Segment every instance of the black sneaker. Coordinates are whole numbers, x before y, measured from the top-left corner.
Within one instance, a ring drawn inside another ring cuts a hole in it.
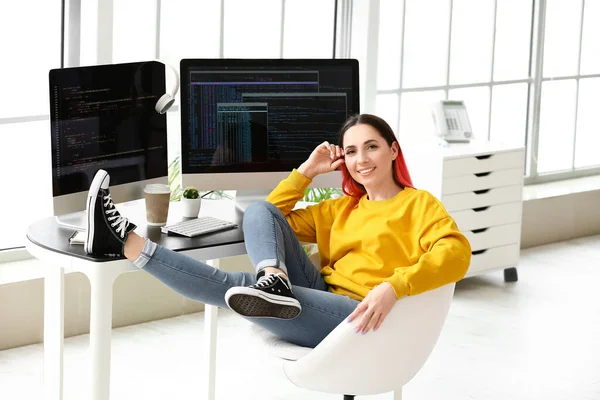
[[[84,247],[86,252],[90,254],[117,257],[122,256],[124,252],[123,248],[128,235],[137,226],[121,216],[115,207],[110,194],[109,188],[110,176],[105,170],[98,170],[92,182],[88,195],[86,208],[87,224],[87,239]]]
[[[251,317],[263,317],[285,319],[292,319],[298,316],[301,311],[301,307],[299,301],[294,297],[290,284],[286,278],[279,274],[261,275],[256,283],[247,287],[235,287],[231,288],[226,292],[225,299],[229,307],[234,311],[244,316]]]

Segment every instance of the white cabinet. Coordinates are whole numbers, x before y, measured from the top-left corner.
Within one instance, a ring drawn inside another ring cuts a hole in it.
[[[522,210],[523,181],[525,170],[525,148],[491,142],[477,142],[466,144],[452,144],[445,146],[433,143],[403,144],[402,150],[415,187],[429,192],[439,199],[470,242],[473,252],[470,266],[466,277],[492,270],[504,269],[505,281],[517,281],[516,265],[519,259]]]

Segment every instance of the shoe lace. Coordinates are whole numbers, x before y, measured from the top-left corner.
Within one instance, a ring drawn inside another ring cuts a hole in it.
[[[111,227],[117,227],[116,233],[120,234],[121,238],[124,238],[126,230],[130,223],[128,219],[121,216],[115,206],[113,202],[110,194],[103,197],[104,201],[105,201],[104,206],[106,208],[105,213],[110,216],[106,217],[110,223],[111,221]]]
[[[291,289],[286,279],[281,276],[279,275],[281,274],[267,274],[269,275],[264,275],[259,278],[257,282],[254,286],[257,288],[262,288],[267,287],[273,284],[274,283],[276,279],[279,279],[287,289]]]

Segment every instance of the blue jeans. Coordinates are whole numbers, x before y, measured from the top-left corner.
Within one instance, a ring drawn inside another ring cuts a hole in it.
[[[267,202],[258,202],[248,207],[244,215],[243,226],[246,249],[252,263],[258,271],[268,266],[277,266],[286,272],[293,287],[293,292],[303,308],[299,316],[290,320],[267,318],[246,318],[278,336],[292,343],[307,347],[314,347],[320,342],[355,309],[359,302],[346,296],[331,293],[319,272],[312,264],[283,215],[275,206]],[[177,253],[147,241],[141,256],[135,263],[180,294],[196,301],[224,308],[228,308],[224,298],[226,291],[233,286],[247,286],[256,282],[256,275],[244,272],[224,272],[182,254]]]

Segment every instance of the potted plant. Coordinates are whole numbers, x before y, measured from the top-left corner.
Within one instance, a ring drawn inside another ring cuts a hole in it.
[[[198,217],[201,205],[201,199],[198,190],[194,187],[188,187],[183,191],[183,195],[181,200],[182,202],[183,211],[182,212],[184,217],[189,217],[194,218]]]

